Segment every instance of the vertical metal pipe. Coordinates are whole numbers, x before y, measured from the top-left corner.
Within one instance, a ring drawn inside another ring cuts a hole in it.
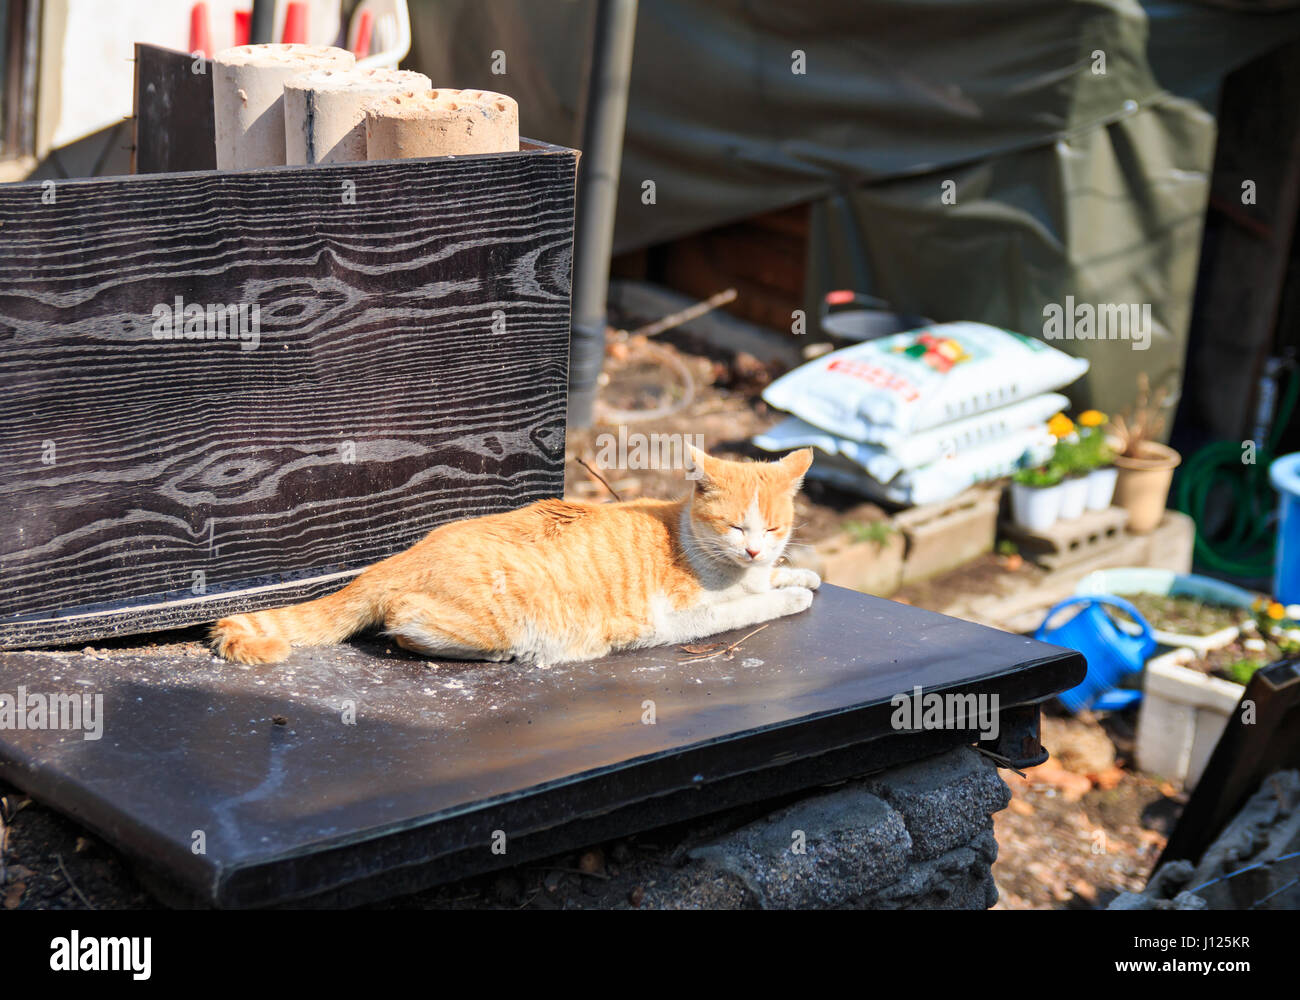
[[[253,0],[250,22],[250,43],[255,44],[272,43],[273,39],[276,7],[276,0]]]
[[[597,381],[604,357],[608,280],[635,33],[638,0],[598,0],[578,184],[570,356],[568,422],[572,428],[588,427],[592,423]]]

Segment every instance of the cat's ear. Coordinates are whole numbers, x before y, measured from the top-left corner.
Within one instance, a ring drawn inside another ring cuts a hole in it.
[[[687,446],[688,458],[686,473],[686,478],[696,483],[699,489],[704,490],[713,488],[714,484],[711,474],[715,460],[700,449],[688,444]]]
[[[796,491],[802,486],[803,478],[813,462],[813,448],[802,448],[784,457],[778,464],[789,477],[791,491]]]

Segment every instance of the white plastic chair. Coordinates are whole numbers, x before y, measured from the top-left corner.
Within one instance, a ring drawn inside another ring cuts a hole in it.
[[[354,51],[362,12],[369,11],[371,15],[372,30],[370,50],[372,54],[357,59],[357,66],[396,69],[401,61],[409,54],[412,39],[409,12],[407,0],[364,0],[354,12],[349,26],[348,37],[348,49]]]

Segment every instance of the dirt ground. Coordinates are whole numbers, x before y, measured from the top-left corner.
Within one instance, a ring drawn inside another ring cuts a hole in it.
[[[1177,789],[1131,769],[1132,717],[1077,720],[1054,716],[1045,723],[1044,742],[1055,756],[1024,778],[1002,771],[1013,791],[1011,806],[994,818],[1000,853],[994,872],[1002,896],[997,909],[1053,909],[1102,907],[1120,891],[1141,889],[1183,803]],[[775,372],[751,358],[713,358],[612,340],[607,384],[601,392],[604,409],[664,407],[691,397],[678,411],[628,425],[630,431],[699,435],[707,451],[725,457],[763,457],[747,440],[779,419],[757,396]],[[576,909],[636,906],[642,894],[687,845],[714,832],[718,821],[704,819],[391,901],[389,907]],[[139,908],[158,905],[138,882],[123,859],[77,824],[30,800],[13,787],[0,783],[0,907],[7,909]],[[617,433],[614,425],[600,422],[592,429],[569,436],[565,494],[590,500],[610,496],[598,473],[621,497],[678,495],[686,485],[680,469],[620,470],[600,467],[601,434]],[[958,594],[985,591],[999,574],[1039,572],[1013,557],[988,555],[940,578],[905,589],[898,598],[922,607],[943,608]],[[837,533],[845,521],[870,521],[886,516],[878,506],[811,482],[798,504],[798,533],[805,543]],[[168,635],[170,641],[199,642],[199,631]],[[105,644],[103,656],[130,643]]]

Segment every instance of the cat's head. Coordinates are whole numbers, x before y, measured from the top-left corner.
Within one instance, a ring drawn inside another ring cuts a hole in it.
[[[771,564],[781,556],[791,535],[794,515],[794,498],[813,459],[811,448],[798,450],[775,462],[736,462],[718,459],[692,447],[690,453],[695,484],[690,510],[695,539],[712,558],[742,566]]]

